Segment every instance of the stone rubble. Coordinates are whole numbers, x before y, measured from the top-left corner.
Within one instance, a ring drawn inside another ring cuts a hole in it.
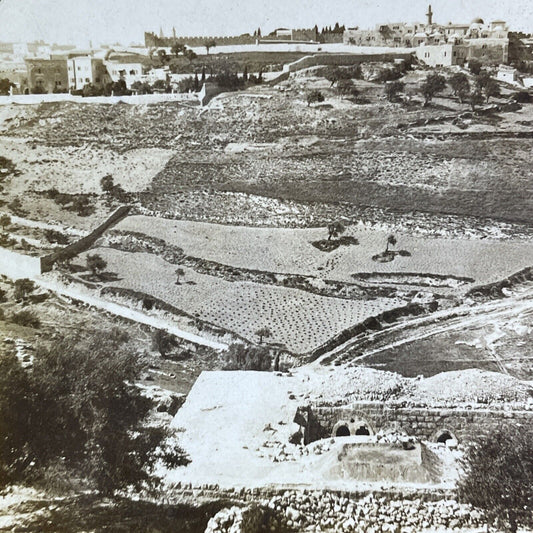
[[[306,533],[332,532],[347,533],[415,533],[422,531],[459,531],[465,528],[480,528],[484,523],[481,513],[454,500],[425,501],[420,498],[409,500],[390,499],[386,497],[376,497],[371,494],[361,499],[356,500],[340,494],[324,492],[286,491],[281,494],[260,502],[261,507],[266,510],[269,522],[264,531],[280,532],[287,531]],[[241,526],[243,522],[243,510],[237,507],[221,510],[209,523],[205,533],[247,533]]]

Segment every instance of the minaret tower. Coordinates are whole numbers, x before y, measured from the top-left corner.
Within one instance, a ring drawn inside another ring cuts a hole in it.
[[[426,15],[427,17],[427,22],[428,26],[431,26],[433,22],[432,16],[433,18],[433,14],[432,9],[430,4],[428,10],[428,11]]]

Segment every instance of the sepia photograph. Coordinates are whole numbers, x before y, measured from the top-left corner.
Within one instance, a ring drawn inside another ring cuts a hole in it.
[[[0,0],[0,533],[533,533],[533,4],[528,0],[107,0]]]

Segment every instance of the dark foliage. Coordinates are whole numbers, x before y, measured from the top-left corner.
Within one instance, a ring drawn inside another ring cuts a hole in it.
[[[272,369],[272,356],[267,348],[255,346],[247,346],[241,343],[233,343],[229,348],[225,355],[226,362],[225,369],[228,370],[245,370],[268,371]]]
[[[41,324],[40,320],[37,315],[33,312],[26,309],[21,311],[14,313],[9,317],[10,322],[25,327],[30,327],[36,329],[40,328]]]
[[[67,245],[70,241],[68,237],[59,231],[52,229],[44,229],[44,235],[48,242],[57,244],[62,245]]]
[[[479,60],[478,60],[474,58],[469,60],[468,65],[469,70],[473,75],[477,75],[481,72],[482,64]]]
[[[67,473],[71,481],[81,487],[93,488],[105,494],[111,494],[114,490],[131,486],[137,489],[152,486],[156,479],[153,474],[153,466],[160,459],[169,466],[175,466],[186,461],[180,449],[170,449],[163,443],[168,433],[160,427],[147,427],[143,423],[151,407],[151,401],[143,396],[135,385],[143,366],[137,355],[123,348],[121,336],[100,334],[97,338],[86,340],[79,338],[61,338],[47,347],[40,347],[35,355],[33,366],[27,373],[21,369],[15,355],[0,356],[0,406],[0,420],[3,426],[0,454],[0,473],[2,483],[17,481],[34,481],[46,479],[45,473],[50,470]]]
[[[427,76],[420,89],[425,101],[425,105],[429,104],[433,97],[444,90],[446,86],[446,79],[440,74],[436,73],[432,73]]]
[[[174,348],[178,346],[178,344],[175,337],[167,332],[163,330],[156,330],[152,337],[152,344],[153,348],[159,352],[162,357],[166,357],[172,350]]]
[[[308,105],[309,107],[311,103],[319,103],[324,101],[324,95],[318,90],[315,90],[311,91],[307,94],[306,99]]]
[[[15,281],[14,284],[14,299],[17,301],[22,301],[26,300],[31,293],[35,290],[35,283],[27,278],[23,278]]]
[[[87,269],[91,271],[95,275],[101,273],[107,266],[107,262],[98,254],[89,254],[86,259],[86,263]]]
[[[516,533],[518,525],[531,526],[533,514],[533,429],[529,427],[511,425],[498,428],[489,434],[483,435],[475,439],[468,449],[463,460],[464,473],[458,484],[458,493],[461,500],[483,510],[489,523],[496,523],[497,527],[503,526]]]
[[[455,96],[457,96],[460,102],[463,103],[467,99],[470,92],[470,83],[466,74],[460,72],[452,75],[448,81],[453,91]]]
[[[23,210],[22,203],[20,199],[21,198],[16,197],[7,205],[13,214],[20,217],[24,217],[28,215],[28,211],[24,209]]]
[[[387,98],[390,102],[396,101],[398,97],[399,93],[403,92],[405,87],[405,83],[400,81],[390,81],[385,84],[384,91]]]
[[[2,78],[1,80],[0,78],[0,95],[9,95],[10,89],[11,87],[15,87],[15,86],[10,80],[6,78]]]

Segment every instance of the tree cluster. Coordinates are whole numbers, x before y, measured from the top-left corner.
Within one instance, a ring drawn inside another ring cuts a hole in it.
[[[24,369],[14,353],[0,354],[0,486],[18,482],[41,482],[61,476],[74,488],[92,488],[109,495],[115,490],[131,486],[139,490],[155,483],[154,467],[159,460],[171,467],[187,462],[180,448],[169,449],[166,445],[168,432],[160,427],[146,426],[145,421],[152,405],[134,384],[144,366],[137,354],[124,348],[124,336],[112,332],[87,340],[76,337],[58,339],[49,345],[37,348],[32,368]]]
[[[470,103],[473,112],[477,106],[482,104],[485,100],[488,103],[491,97],[497,97],[501,95],[499,86],[496,80],[490,76],[488,72],[484,70],[479,70],[478,74],[474,78],[474,82],[472,85],[468,77],[465,73],[457,73],[452,75],[448,81],[453,91],[453,94],[459,99],[460,103]]]
[[[233,343],[229,348],[225,354],[225,359],[226,363],[225,370],[244,370],[267,371],[272,370],[272,357],[269,350],[265,347],[261,346],[247,346],[241,343]]]

